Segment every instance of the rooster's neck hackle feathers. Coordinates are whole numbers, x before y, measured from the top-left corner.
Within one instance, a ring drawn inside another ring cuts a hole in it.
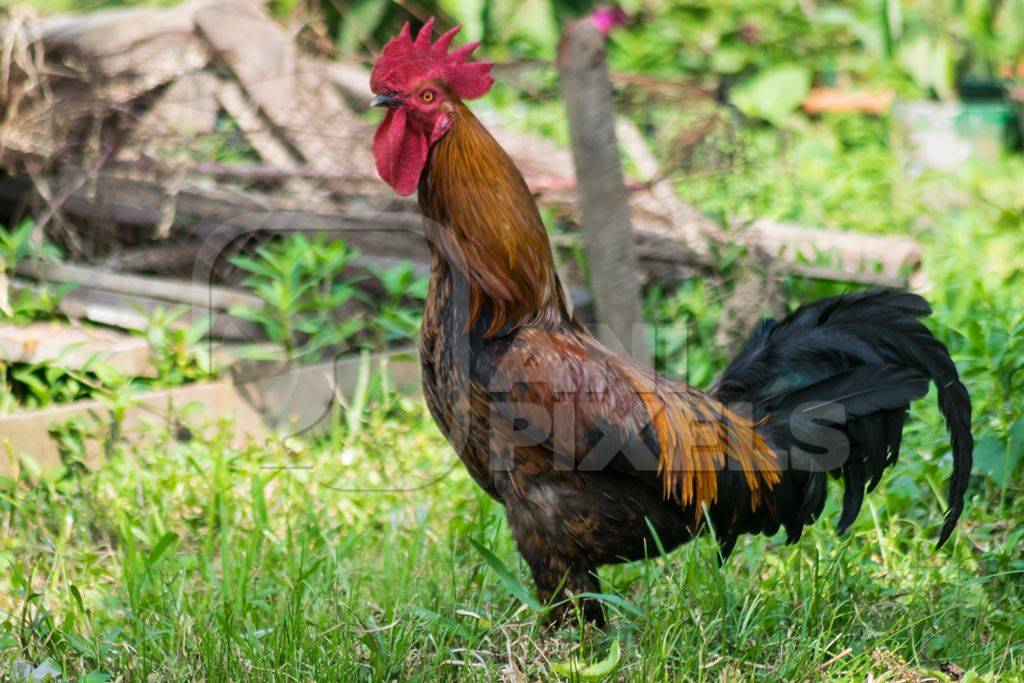
[[[455,100],[455,119],[449,132],[435,144],[420,183],[419,200],[422,212],[428,220],[427,235],[431,249],[462,276],[469,287],[470,305],[469,326],[474,326],[485,316],[490,315],[484,336],[493,336],[508,327],[547,321],[568,320],[567,306],[560,287],[547,234],[528,186],[511,159],[475,116],[459,101]]]

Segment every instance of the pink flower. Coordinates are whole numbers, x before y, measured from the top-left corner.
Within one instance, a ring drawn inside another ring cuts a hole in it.
[[[592,12],[591,18],[596,26],[603,36],[607,37],[614,28],[626,25],[628,17],[624,11],[618,7],[600,6]]]

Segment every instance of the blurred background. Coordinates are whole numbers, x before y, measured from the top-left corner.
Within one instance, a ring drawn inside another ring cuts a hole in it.
[[[628,678],[707,670],[706,679],[841,677],[910,680],[1021,675],[1024,620],[1021,481],[1024,435],[1024,0],[646,1],[610,5],[558,0],[93,2],[89,0],[39,0],[0,7],[0,564],[12,570],[0,583],[0,664],[27,678],[248,677],[274,671],[297,677],[408,677],[421,670],[513,680],[560,677],[556,664],[572,651]],[[414,200],[398,198],[377,178],[369,148],[380,111],[369,111],[368,67],[389,37],[432,16],[440,29],[462,24],[457,42],[481,40],[477,57],[495,61],[496,86],[472,107],[516,161],[537,199],[580,318],[598,324],[598,287],[574,189],[588,168],[575,166],[557,57],[565,26],[582,19],[601,33],[628,202],[641,295],[636,303],[655,368],[706,388],[756,321],[816,297],[874,285],[910,287],[936,308],[928,324],[949,347],[975,402],[976,475],[962,535],[947,559],[928,554],[948,459],[947,436],[929,404],[908,427],[903,462],[844,541],[819,524],[800,547],[782,550],[780,539],[748,539],[726,572],[715,568],[710,547],[694,543],[670,562],[609,570],[618,627],[607,635],[536,640],[525,572],[507,538],[500,508],[476,490],[422,408],[414,349],[430,266]]]

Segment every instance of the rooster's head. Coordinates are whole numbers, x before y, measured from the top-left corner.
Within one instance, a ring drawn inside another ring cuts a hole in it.
[[[492,85],[491,62],[469,62],[468,58],[479,42],[471,42],[451,52],[448,48],[460,27],[454,27],[431,44],[434,19],[429,18],[413,41],[407,21],[400,33],[386,44],[373,67],[371,75],[372,105],[387,107],[387,114],[374,136],[373,151],[379,176],[401,195],[409,195],[415,191],[428,154],[429,147],[443,137],[453,123],[456,99],[470,99],[484,96]]]

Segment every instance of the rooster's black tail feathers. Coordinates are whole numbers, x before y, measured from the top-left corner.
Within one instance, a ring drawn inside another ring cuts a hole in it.
[[[897,460],[908,404],[926,394],[930,380],[937,385],[939,406],[951,436],[953,465],[948,494],[948,508],[937,544],[946,542],[961,514],[972,463],[971,403],[946,348],[919,319],[932,313],[928,303],[920,296],[897,290],[871,290],[820,300],[800,308],[782,321],[764,320],[712,389],[711,394],[726,404],[748,406],[769,443],[789,460],[769,519],[749,520],[758,530],[773,532],[783,525],[791,542],[799,538],[805,525],[814,522],[825,504],[827,474],[843,477],[845,489],[839,528],[844,531],[859,514],[865,492],[876,487],[885,469]]]

